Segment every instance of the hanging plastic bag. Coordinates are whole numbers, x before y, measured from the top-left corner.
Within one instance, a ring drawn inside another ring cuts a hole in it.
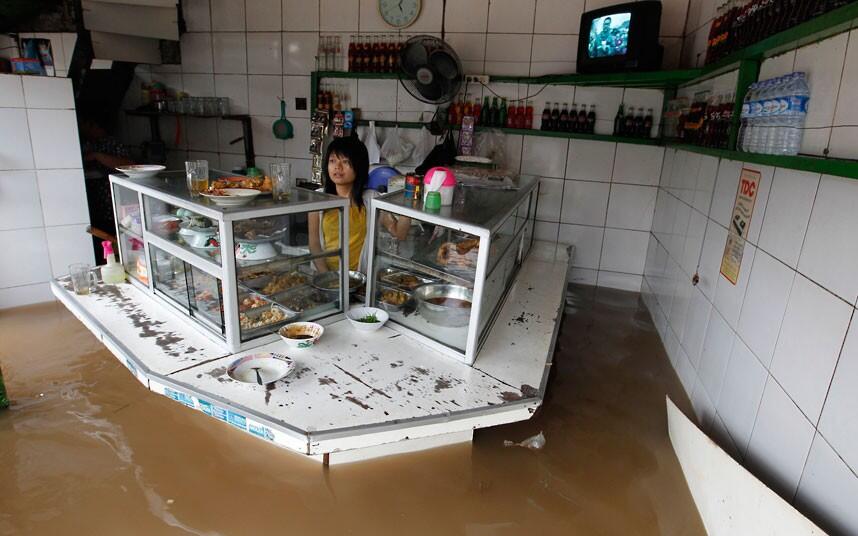
[[[448,130],[442,142],[432,148],[430,152],[419,166],[414,170],[418,174],[425,174],[430,168],[440,166],[450,166],[455,163],[456,147],[451,130]]]
[[[434,138],[427,127],[424,126],[421,130],[418,139],[411,156],[411,161],[417,164],[422,163],[431,151],[435,144]]]
[[[507,163],[506,158],[506,135],[501,131],[497,129],[490,129],[479,133],[476,146],[475,154],[492,160],[493,164],[500,167],[506,167]]]
[[[363,142],[367,149],[369,158],[369,164],[376,164],[380,163],[380,150],[377,137],[375,123],[374,121],[370,121],[366,134],[364,138]]]
[[[414,148],[414,144],[403,138],[398,126],[387,137],[381,148],[381,156],[392,166],[396,166],[405,161],[410,157]]]

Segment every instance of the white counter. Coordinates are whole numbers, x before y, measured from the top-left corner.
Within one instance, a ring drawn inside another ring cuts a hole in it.
[[[356,332],[344,318],[327,325],[324,336],[309,350],[290,350],[281,340],[238,354],[227,354],[176,314],[131,285],[102,286],[88,296],[76,296],[62,278],[51,285],[56,296],[114,353],[139,381],[149,389],[263,439],[302,454],[335,462],[347,461],[469,440],[474,429],[528,419],[541,403],[564,302],[569,257],[565,247],[537,242],[525,261],[474,367],[468,366],[416,341],[407,335],[385,327],[374,333]],[[269,351],[288,355],[298,365],[291,375],[273,384],[272,388],[234,381],[226,373],[228,365],[244,355]]]

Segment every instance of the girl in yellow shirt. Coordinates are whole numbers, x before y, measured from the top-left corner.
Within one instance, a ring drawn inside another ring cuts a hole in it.
[[[356,136],[333,139],[328,148],[326,154],[326,165],[324,169],[324,192],[350,199],[350,205],[348,213],[349,223],[349,270],[365,271],[367,263],[366,254],[366,242],[369,221],[368,206],[372,198],[378,195],[377,191],[366,188],[369,170],[368,150]],[[310,250],[315,254],[340,248],[340,235],[339,211],[335,210],[311,213],[308,221]],[[379,220],[395,238],[402,240],[407,236],[410,223],[408,217],[395,219],[385,212]],[[315,266],[320,271],[337,270],[339,262],[336,256],[314,260]]]

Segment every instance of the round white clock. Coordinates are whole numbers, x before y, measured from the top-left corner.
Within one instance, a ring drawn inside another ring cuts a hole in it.
[[[380,15],[387,24],[397,28],[404,28],[409,26],[414,23],[420,14],[421,6],[421,0],[378,0],[378,7]]]

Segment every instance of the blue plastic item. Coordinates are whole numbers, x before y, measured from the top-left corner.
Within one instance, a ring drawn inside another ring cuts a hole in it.
[[[387,188],[389,180],[392,176],[400,175],[400,172],[394,168],[389,166],[381,166],[370,171],[368,179],[367,188],[378,190],[381,185]]]

